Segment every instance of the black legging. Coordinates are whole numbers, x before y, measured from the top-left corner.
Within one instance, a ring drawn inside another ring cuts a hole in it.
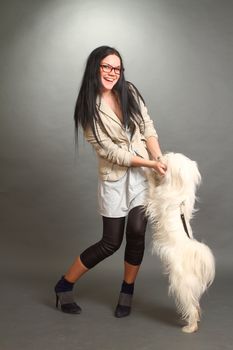
[[[89,269],[93,267],[101,261],[111,255],[120,248],[123,239],[125,223],[125,217],[113,218],[103,217],[103,236],[101,240],[88,248],[79,256],[83,264]],[[133,265],[140,265],[143,258],[145,243],[145,234],[147,222],[143,206],[138,206],[129,211],[126,229],[126,238],[125,261]]]

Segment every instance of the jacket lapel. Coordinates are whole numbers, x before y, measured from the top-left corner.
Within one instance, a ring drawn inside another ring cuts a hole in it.
[[[103,113],[109,117],[117,123],[122,127],[122,123],[121,122],[117,116],[104,100],[99,94],[96,101],[98,109]]]

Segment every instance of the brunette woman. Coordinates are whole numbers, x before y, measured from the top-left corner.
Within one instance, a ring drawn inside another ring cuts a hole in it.
[[[146,167],[152,169],[162,176],[166,173],[166,166],[159,160],[162,155],[158,140],[158,136],[141,95],[135,86],[125,80],[123,62],[120,54],[114,47],[102,46],[94,50],[88,58],[75,109],[74,119],[77,134],[80,126],[83,130],[86,139],[95,149],[98,159],[98,171],[99,175],[98,190],[98,198],[99,212],[102,217],[103,225],[103,234],[100,240],[82,252],[76,259],[72,265],[56,284],[55,289],[57,301],[56,305],[60,304],[62,312],[77,314],[81,312],[80,306],[74,301],[73,292],[74,283],[85,273],[97,264],[117,251],[121,245],[125,229],[126,235],[126,243],[124,259],[124,275],[119,297],[115,312],[115,317],[123,317],[130,314],[135,281],[143,258],[145,241],[145,235],[147,220],[144,213],[143,206],[147,189]]]

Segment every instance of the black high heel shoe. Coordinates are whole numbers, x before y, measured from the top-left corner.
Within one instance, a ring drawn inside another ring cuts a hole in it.
[[[74,301],[73,292],[73,284],[65,280],[63,276],[62,277],[58,282],[54,288],[56,296],[56,308],[58,308],[60,304],[61,311],[71,314],[80,314],[82,310],[80,306]]]
[[[114,316],[118,318],[126,317],[126,316],[130,315],[131,311],[131,307],[133,295],[132,294],[128,294],[124,293],[121,292],[119,298],[118,303],[115,310]]]

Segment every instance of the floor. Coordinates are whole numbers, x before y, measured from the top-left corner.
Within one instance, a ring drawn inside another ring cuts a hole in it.
[[[223,270],[217,270],[216,279],[214,283],[202,300],[203,315],[199,331],[194,334],[185,334],[180,331],[182,323],[179,319],[173,302],[167,295],[167,279],[162,273],[160,263],[157,258],[147,254],[136,284],[132,315],[123,319],[116,319],[113,314],[118,296],[121,279],[121,272],[116,268],[122,257],[122,250],[109,259],[109,264],[105,263],[99,264],[79,281],[75,288],[75,296],[83,311],[81,315],[66,315],[55,308],[55,296],[53,292],[53,287],[66,263],[66,258],[57,256],[49,257],[46,249],[33,252],[25,247],[20,250],[13,245],[7,249],[6,242],[1,247],[5,266],[1,265],[1,291],[0,350],[7,350],[73,350],[100,349],[104,350],[135,349],[145,350],[156,349],[166,349],[170,347],[174,350],[195,350],[213,350],[232,349],[233,340],[232,323],[233,325],[232,306],[233,284],[232,275]]]

